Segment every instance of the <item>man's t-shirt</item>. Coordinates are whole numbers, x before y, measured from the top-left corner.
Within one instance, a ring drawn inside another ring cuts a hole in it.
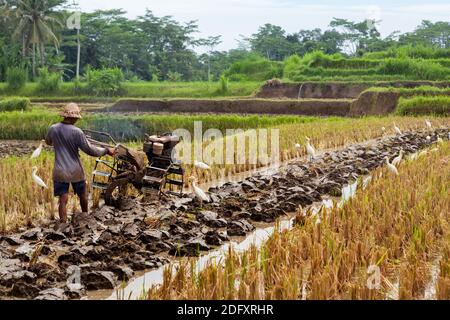
[[[99,157],[107,154],[107,149],[93,146],[88,142],[85,135],[82,130],[70,124],[62,123],[58,123],[50,127],[45,139],[48,144],[53,146],[55,150],[55,164],[53,172],[53,180],[57,182],[62,182],[66,183],[79,182],[86,180],[84,171],[80,159],[79,151],[80,149],[87,154],[94,157]]]

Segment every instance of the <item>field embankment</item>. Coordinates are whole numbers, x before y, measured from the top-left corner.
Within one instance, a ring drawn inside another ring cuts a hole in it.
[[[395,88],[415,88],[423,86],[442,88],[446,88],[450,87],[450,82],[446,81],[360,81],[320,81],[316,82],[288,82],[274,85],[268,84],[263,85],[260,90],[256,93],[256,97],[261,98],[272,99],[276,98],[287,99],[357,99],[361,93],[369,88],[376,87],[386,88],[390,87]]]
[[[395,112],[400,115],[431,115],[448,116],[450,113],[450,87],[444,87],[441,88],[428,86],[421,86],[413,88],[385,88],[379,87],[371,88],[361,93],[358,98],[352,102],[349,114],[351,116],[382,115]]]
[[[343,99],[339,100],[317,99],[289,100],[244,99],[224,99],[214,100],[210,99],[194,100],[175,99],[167,100],[150,100],[128,99],[122,99],[113,105],[108,111],[115,112],[148,112],[155,113],[159,112],[180,113],[218,113],[251,114],[276,114],[320,116],[344,116],[348,114],[351,101]]]

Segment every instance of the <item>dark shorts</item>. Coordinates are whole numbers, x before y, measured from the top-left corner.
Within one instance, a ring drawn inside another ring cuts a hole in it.
[[[55,180],[54,185],[54,193],[55,197],[59,197],[65,194],[69,193],[69,191],[70,183],[56,182]],[[86,189],[86,181],[80,181],[82,182],[71,183],[72,187],[74,191],[78,196],[82,196],[84,193]]]

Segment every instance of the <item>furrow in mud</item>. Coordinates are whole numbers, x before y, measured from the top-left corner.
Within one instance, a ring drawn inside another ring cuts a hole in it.
[[[31,155],[34,150],[38,147],[39,143],[40,142],[32,141],[10,140],[0,140],[0,159],[10,156],[20,156]],[[50,148],[45,146],[45,149],[50,150]]]
[[[189,194],[182,197],[168,196],[156,201],[143,203],[135,199],[126,199],[118,209],[106,206],[88,215],[74,214],[70,224],[53,224],[28,230],[24,233],[0,236],[0,298],[57,299],[77,299],[86,296],[86,290],[113,289],[121,281],[127,281],[132,278],[135,272],[156,268],[170,261],[172,256],[196,256],[217,247],[236,236],[244,236],[254,230],[258,222],[272,223],[278,218],[290,212],[295,212],[299,206],[306,206],[322,200],[325,195],[340,196],[343,186],[385,164],[385,157],[394,158],[402,148],[406,154],[414,153],[436,142],[438,138],[448,139],[450,127],[428,131],[407,132],[402,135],[377,139],[371,143],[353,145],[337,151],[327,152],[310,162],[302,161],[293,161],[274,172],[258,173],[240,182],[231,182],[209,190],[210,203],[201,204]]]

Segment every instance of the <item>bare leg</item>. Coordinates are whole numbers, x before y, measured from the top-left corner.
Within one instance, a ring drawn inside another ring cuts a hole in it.
[[[65,194],[59,197],[59,213],[60,221],[64,223],[68,222],[67,221],[67,208],[68,198],[69,198],[68,194]]]
[[[79,197],[80,201],[80,205],[83,213],[87,213],[89,212],[88,205],[88,192],[86,187],[84,191]]]

